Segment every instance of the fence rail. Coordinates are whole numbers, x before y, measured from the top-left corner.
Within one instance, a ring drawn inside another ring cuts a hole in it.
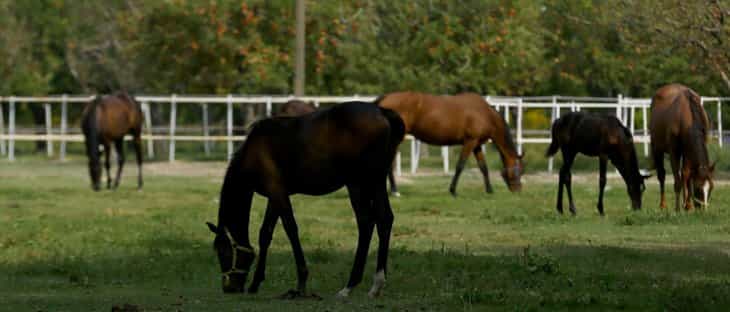
[[[143,95],[134,97],[142,106],[145,119],[143,140],[147,141],[148,157],[154,157],[154,141],[169,141],[168,158],[170,162],[175,160],[176,141],[204,142],[206,155],[210,153],[209,142],[226,142],[228,158],[233,154],[233,142],[245,140],[245,136],[233,135],[233,104],[265,105],[266,116],[271,116],[273,104],[280,104],[292,100],[294,96],[238,95],[215,96],[199,95]],[[66,143],[71,142],[83,142],[83,136],[78,134],[70,134],[68,127],[68,105],[78,105],[85,104],[94,99],[96,95],[60,95],[39,97],[17,96],[0,97],[0,154],[7,155],[9,160],[15,160],[15,141],[45,141],[48,156],[53,156],[54,150],[53,143],[58,142],[59,159],[64,160],[66,155]],[[644,154],[648,156],[649,140],[647,125],[650,98],[606,97],[542,96],[519,97],[489,96],[483,97],[499,111],[514,130],[515,140],[521,153],[523,144],[550,143],[550,129],[529,129],[534,131],[527,132],[523,128],[523,117],[526,109],[537,109],[550,110],[551,122],[560,117],[562,111],[579,111],[586,108],[611,110],[633,132],[635,143],[644,143]],[[19,134],[16,123],[16,106],[20,103],[43,103],[45,121],[44,134]],[[203,135],[177,135],[177,104],[200,104]],[[170,105],[169,127],[164,128],[167,135],[152,134],[151,114],[150,105]],[[210,135],[208,107],[209,104],[226,106],[226,116],[225,135]],[[717,104],[715,120],[718,145],[723,146],[722,103],[730,103],[730,97],[701,97],[703,105]],[[373,101],[377,96],[307,96],[297,98],[306,101],[311,101],[316,105],[356,100]],[[415,174],[420,157],[420,142],[407,135],[411,145],[410,152],[411,156],[410,171]],[[53,107],[60,105],[61,123],[55,130],[52,123]],[[446,173],[449,168],[449,158],[448,147],[442,147],[443,168]],[[641,111],[642,125],[637,129],[636,121],[637,111]],[[399,175],[401,171],[400,153],[396,160],[396,169]],[[554,159],[550,158],[548,170],[552,171]],[[513,115],[516,120],[510,121]],[[8,116],[6,125],[5,114]]]

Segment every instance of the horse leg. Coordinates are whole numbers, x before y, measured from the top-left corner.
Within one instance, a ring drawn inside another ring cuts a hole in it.
[[[397,186],[393,171],[394,171],[393,167],[392,166],[388,174],[388,178],[390,185],[390,191],[393,196],[398,197],[400,196],[400,194],[397,189]]]
[[[493,193],[493,189],[490,182],[488,169],[487,164],[485,160],[484,154],[481,148],[481,143],[475,148],[473,149],[473,153],[475,157],[478,164],[480,170],[483,175],[486,191],[488,193]]]
[[[141,130],[137,130],[134,135],[133,143],[133,147],[135,151],[138,169],[138,190],[141,190],[143,185],[143,180],[142,165],[143,159],[141,138],[140,134]]]
[[[379,296],[380,293],[385,284],[387,269],[387,261],[389,249],[389,241],[394,217],[392,211],[387,195],[387,191],[385,185],[381,185],[376,191],[375,203],[374,207],[376,211],[376,224],[379,241],[376,271],[373,281],[373,285],[368,293],[369,297],[373,298]]]
[[[358,242],[354,261],[349,280],[345,288],[336,293],[340,297],[348,297],[353,288],[361,282],[368,251],[375,223],[372,209],[372,196],[369,191],[361,186],[354,186],[348,186],[348,191],[350,199],[355,215],[358,228]]]
[[[111,146],[109,142],[103,142],[105,157],[105,167],[107,175],[107,189],[111,189],[111,181],[112,181],[110,169],[110,162]]]
[[[249,293],[255,293],[258,291],[260,283],[265,280],[265,271],[267,254],[276,224],[279,216],[276,211],[269,202],[265,214],[264,219],[259,232],[259,245],[260,253],[257,261],[256,268],[251,284],[249,288]]]
[[[604,216],[603,196],[606,183],[607,158],[603,156],[599,156],[599,165],[600,169],[599,174],[599,199],[597,208],[600,215]]]
[[[660,192],[660,209],[666,209],[665,192],[665,174],[666,174],[664,166],[664,160],[663,153],[654,151],[652,151],[653,160],[657,175],[657,178],[659,182]]]
[[[119,186],[121,175],[123,168],[125,160],[124,141],[123,137],[114,142],[115,144],[115,148],[117,153],[118,161],[118,167],[116,176],[113,187],[116,188]]]
[[[453,176],[451,184],[449,190],[451,194],[455,197],[456,195],[456,188],[458,181],[460,175],[463,170],[467,158],[470,152],[475,148],[477,144],[477,140],[469,140],[464,142],[460,155],[460,157],[457,163],[455,171],[455,175]]]
[[[686,157],[683,161],[682,170],[682,179],[683,191],[684,209],[687,211],[691,211],[693,208],[693,198],[692,196],[693,188],[691,184],[691,166]]]
[[[306,294],[306,282],[308,275],[308,271],[298,234],[298,227],[295,220],[291,204],[289,197],[285,195],[278,195],[278,196],[270,198],[270,200],[275,200],[274,203],[282,220],[282,224],[289,239],[297,267],[297,274],[298,280],[297,289],[294,291],[289,291],[286,296],[291,297],[302,296]]]
[[[675,204],[675,211],[680,211],[680,192],[682,191],[681,174],[679,165],[680,159],[679,153],[671,153],[670,156],[670,161],[672,169],[674,180]]]
[[[571,174],[570,170],[576,154],[572,152],[567,152],[563,149],[563,160],[564,162],[561,168],[561,177],[565,186],[568,195],[569,203],[569,209],[572,215],[576,215],[576,211],[573,199],[571,185]],[[562,203],[560,204],[561,208],[562,208]],[[562,196],[559,197],[562,199]]]

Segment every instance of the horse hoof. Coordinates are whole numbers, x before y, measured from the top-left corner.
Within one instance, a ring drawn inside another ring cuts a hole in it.
[[[351,291],[351,289],[346,287],[342,289],[341,289],[336,295],[337,298],[344,299],[348,298]]]
[[[486,188],[486,193],[491,194],[495,193],[494,192],[492,188],[488,188],[487,190]]]
[[[449,190],[450,194],[454,197],[457,197],[457,194],[455,190],[451,189]]]
[[[393,192],[390,194],[394,197],[401,197],[401,194],[398,192]]]

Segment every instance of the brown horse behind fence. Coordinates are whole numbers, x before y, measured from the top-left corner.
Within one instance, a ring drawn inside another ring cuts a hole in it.
[[[398,92],[385,95],[376,100],[378,105],[394,110],[400,114],[405,123],[407,133],[426,143],[434,145],[463,145],[449,191],[455,196],[457,183],[469,154],[474,154],[484,179],[486,192],[492,193],[492,187],[489,179],[488,170],[481,147],[487,140],[491,139],[497,147],[503,164],[502,177],[512,192],[519,191],[522,187],[520,178],[523,171],[522,155],[518,155],[516,148],[511,136],[510,130],[502,116],[479,95],[474,93],[465,93],[452,96],[437,96],[429,94],[412,92]],[[393,182],[392,191],[397,192]]]
[[[113,142],[117,151],[118,163],[116,178],[113,185],[115,188],[119,185],[121,174],[125,160],[124,145],[124,136],[130,133],[133,137],[133,145],[136,155],[138,167],[138,190],[143,186],[142,168],[141,131],[143,118],[140,106],[127,93],[118,93],[113,95],[99,96],[85,107],[82,118],[82,128],[85,139],[87,155],[89,159],[88,165],[93,189],[98,191],[100,187],[101,174],[99,145],[103,145],[105,154],[105,165],[107,173],[107,189],[112,187],[110,164],[111,143]]]
[[[683,191],[683,202],[685,210],[691,210],[693,206],[691,195],[702,206],[707,206],[713,186],[712,176],[715,164],[710,164],[706,143],[706,139],[710,126],[708,117],[702,106],[699,95],[689,88],[679,84],[670,84],[658,89],[652,100],[651,107],[650,131],[652,156],[660,184],[661,201],[660,208],[666,208],[664,185],[665,180],[664,157],[665,153],[669,154],[674,179],[675,203],[675,209],[680,210],[680,192]]]
[[[274,116],[298,116],[306,114],[313,112],[317,109],[313,103],[295,99],[287,102],[283,104],[281,108]]]

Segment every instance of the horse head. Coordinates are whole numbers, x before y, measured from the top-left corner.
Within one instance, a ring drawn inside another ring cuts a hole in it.
[[[505,162],[505,167],[502,169],[501,174],[502,177],[511,192],[517,192],[521,191],[521,176],[524,172],[524,167],[523,158],[524,154],[521,154]]]
[[[691,181],[692,190],[695,203],[703,207],[707,207],[709,205],[709,201],[711,193],[714,187],[713,179],[712,179],[716,162],[715,162],[708,166],[706,165],[700,165],[696,171],[692,174]]]
[[[222,276],[222,288],[225,293],[240,293],[245,292],[245,281],[251,266],[256,256],[255,251],[250,247],[238,244],[233,238],[228,228],[224,226],[216,226],[208,222],[207,224],[210,230],[216,235],[214,240],[213,247],[217,254]]]
[[[631,200],[632,208],[634,210],[640,210],[642,203],[642,195],[646,188],[645,184],[645,180],[652,176],[645,170],[638,170],[638,172],[632,180],[630,181],[627,180],[627,184],[629,196]]]

